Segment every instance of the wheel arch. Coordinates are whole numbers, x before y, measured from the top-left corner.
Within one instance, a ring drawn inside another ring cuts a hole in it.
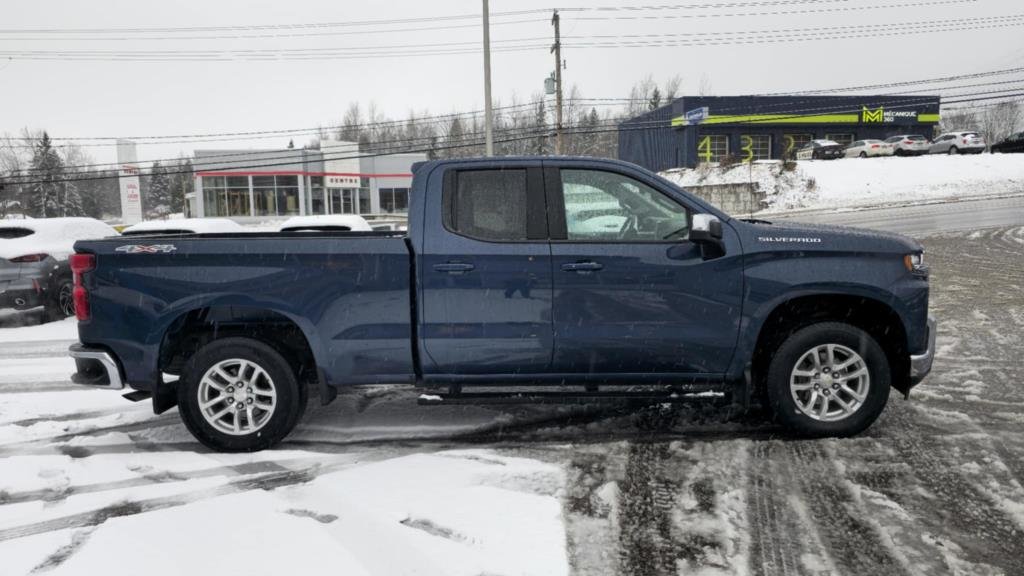
[[[271,346],[285,357],[292,366],[301,384],[314,387],[319,391],[322,403],[329,403],[337,392],[327,384],[319,367],[323,355],[314,331],[304,319],[279,308],[254,302],[231,302],[219,301],[178,310],[158,333],[157,373],[180,374],[184,363],[201,347],[215,340],[230,337],[248,337]],[[155,409],[158,398],[167,396],[154,393]]]
[[[804,327],[821,322],[842,322],[863,330],[874,338],[884,350],[890,366],[892,387],[904,393],[909,390],[909,348],[903,315],[893,306],[877,295],[866,293],[819,292],[813,293],[799,293],[790,295],[764,306],[762,313],[756,315],[763,320],[751,332],[757,334],[756,339],[748,343],[751,375],[755,393],[763,392],[768,365],[778,347],[789,335]]]

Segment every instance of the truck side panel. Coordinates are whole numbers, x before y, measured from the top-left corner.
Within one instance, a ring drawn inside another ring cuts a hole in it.
[[[78,325],[82,343],[108,346],[122,362],[127,382],[138,389],[151,389],[159,377],[158,356],[161,342],[171,323],[189,312],[213,306],[229,306],[276,312],[292,321],[302,330],[329,385],[380,382],[412,382],[414,372],[411,349],[409,278],[410,256],[402,238],[312,235],[305,236],[241,235],[228,238],[192,236],[180,237],[115,239],[78,243],[76,250],[97,253],[97,269],[86,276],[93,318]],[[126,245],[173,245],[165,251],[132,253],[116,250]]]

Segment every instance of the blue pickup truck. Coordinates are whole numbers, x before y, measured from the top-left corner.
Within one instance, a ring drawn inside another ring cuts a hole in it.
[[[480,401],[522,385],[516,399],[657,398],[712,391],[725,392],[736,405],[766,404],[783,425],[804,436],[847,436],[863,431],[881,414],[893,387],[906,395],[931,369],[936,329],[928,313],[929,282],[921,246],[910,238],[870,231],[735,219],[652,173],[624,162],[587,158],[527,157],[431,161],[415,165],[407,232],[356,232],[330,229],[280,233],[187,234],[79,241],[73,261],[80,343],[72,347],[78,384],[131,390],[130,400],[150,399],[157,414],[177,405],[185,425],[200,442],[219,451],[252,451],[275,445],[297,424],[311,392],[327,404],[345,387],[372,384],[417,385],[440,401]]]

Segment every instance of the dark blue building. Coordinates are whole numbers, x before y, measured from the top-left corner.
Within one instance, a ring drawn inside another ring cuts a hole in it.
[[[869,96],[687,96],[676,99],[672,103],[621,123],[618,144],[619,158],[658,171],[678,167],[693,167],[702,162],[716,162],[730,154],[740,161],[785,158],[812,139],[831,139],[843,144],[864,139],[881,139],[900,134],[921,134],[931,138],[939,121],[940,97],[883,95]]]

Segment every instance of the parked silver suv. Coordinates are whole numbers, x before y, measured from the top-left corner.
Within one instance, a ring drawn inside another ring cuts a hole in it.
[[[929,154],[947,154],[954,155],[962,153],[982,153],[986,148],[986,143],[983,137],[976,132],[964,131],[966,132],[952,132],[943,134],[936,138],[930,147]]]

